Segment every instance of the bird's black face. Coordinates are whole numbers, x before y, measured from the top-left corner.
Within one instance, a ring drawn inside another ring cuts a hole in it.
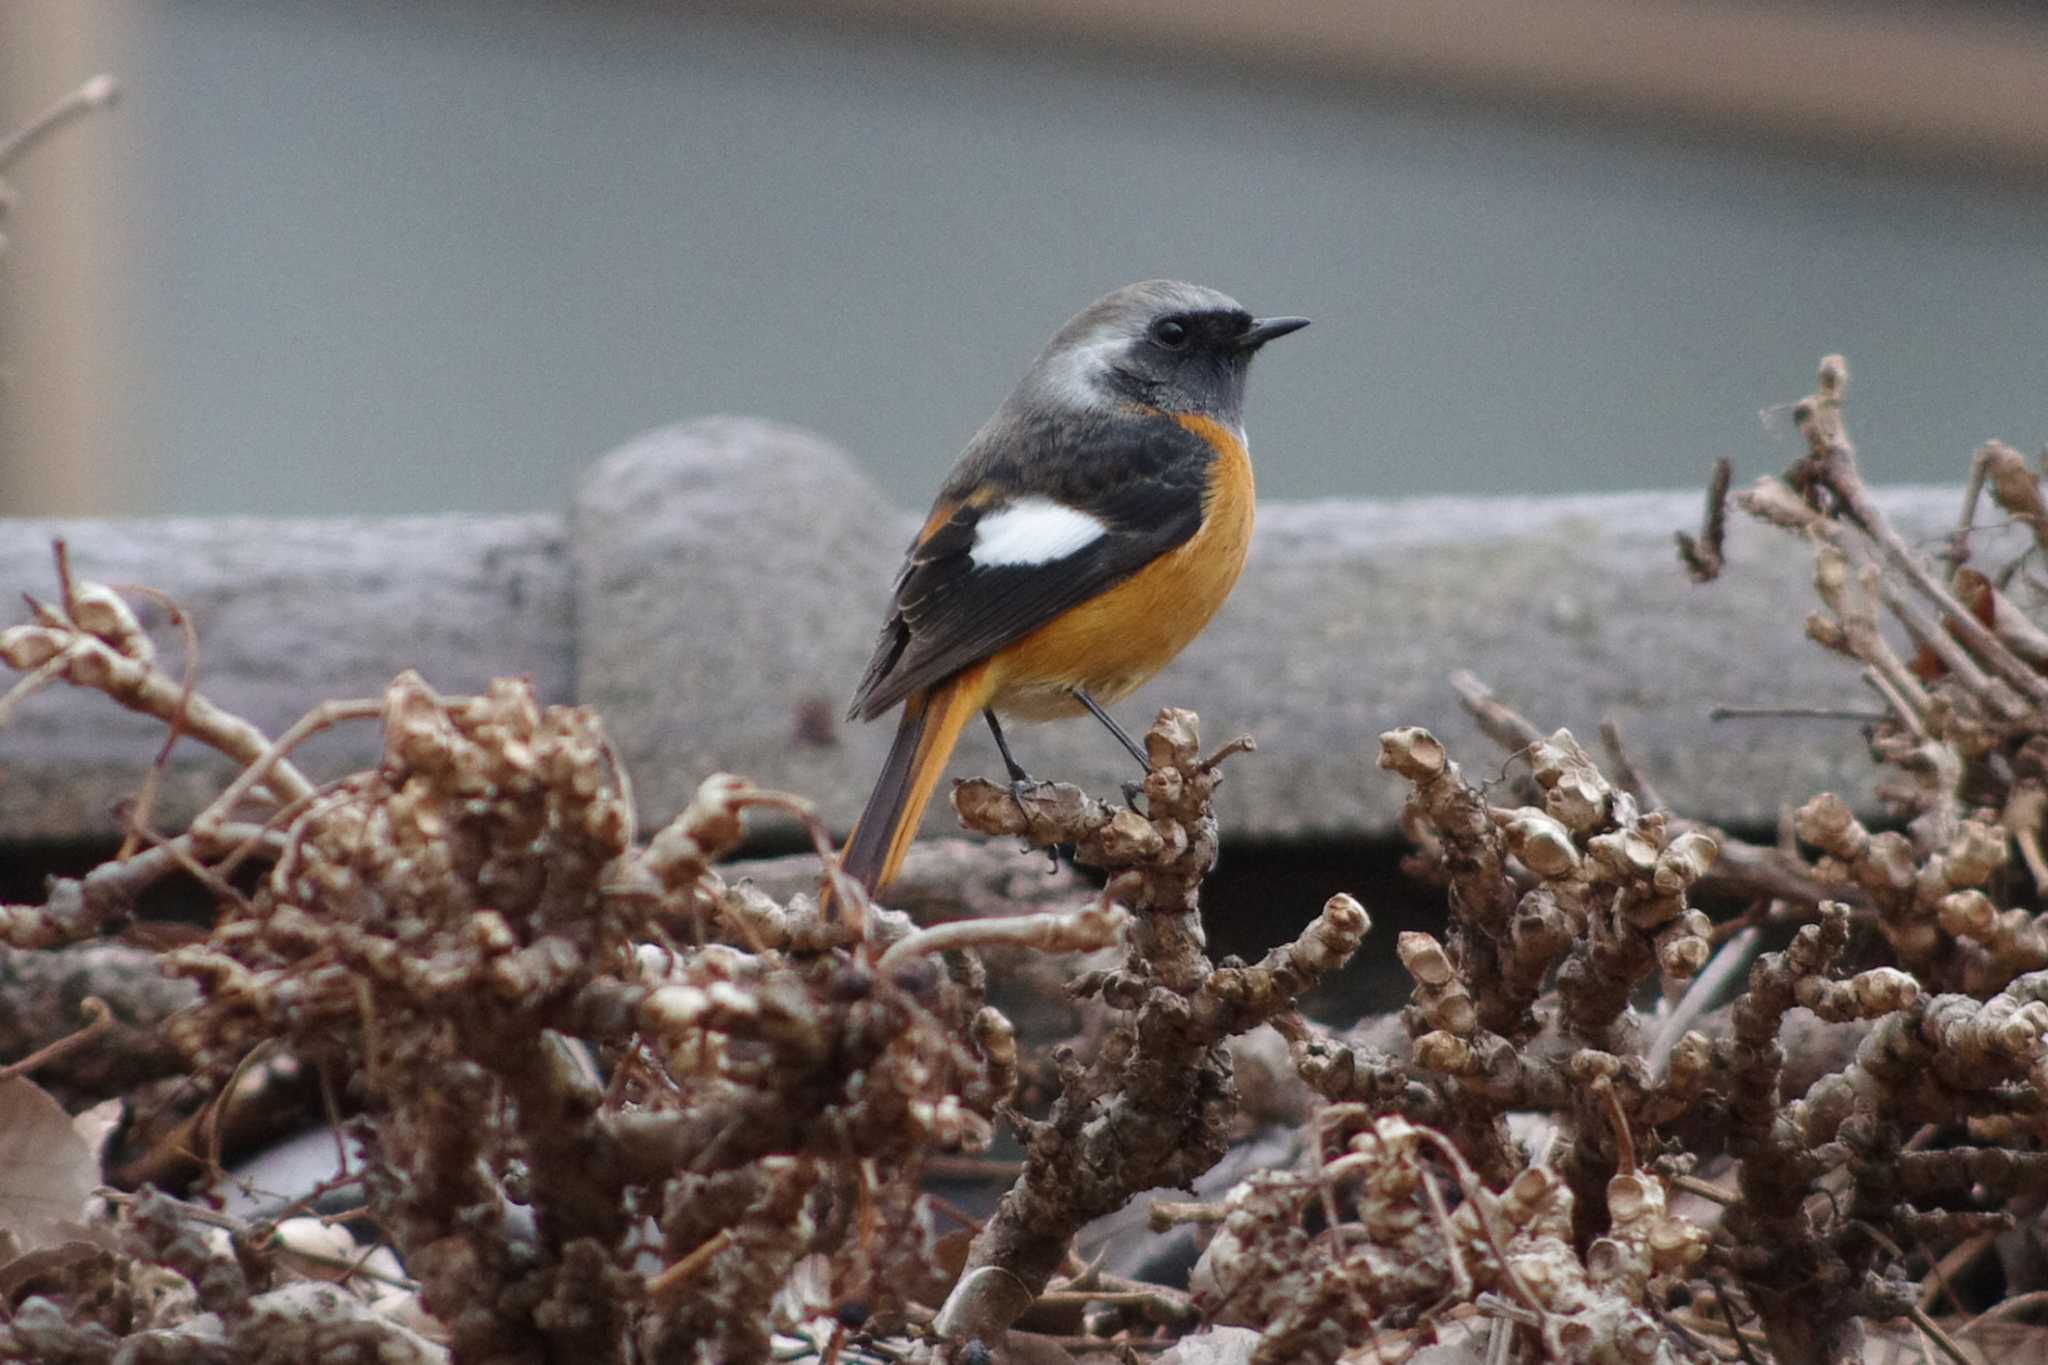
[[[1242,407],[1246,372],[1252,355],[1267,341],[1307,325],[1305,318],[1255,319],[1242,308],[1164,311],[1154,316],[1111,365],[1107,383],[1123,397],[1171,412],[1197,412],[1235,420]]]

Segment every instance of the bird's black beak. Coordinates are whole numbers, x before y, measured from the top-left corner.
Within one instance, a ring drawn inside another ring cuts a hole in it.
[[[1237,344],[1240,350],[1247,352],[1255,351],[1270,341],[1297,331],[1310,325],[1310,319],[1299,317],[1276,317],[1261,319],[1255,319],[1247,330],[1239,336]]]

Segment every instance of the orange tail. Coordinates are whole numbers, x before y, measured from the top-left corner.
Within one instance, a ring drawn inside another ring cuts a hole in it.
[[[906,700],[902,719],[887,759],[866,806],[841,854],[840,869],[844,875],[859,882],[871,896],[886,888],[897,873],[964,725],[986,702],[986,663],[974,667]]]

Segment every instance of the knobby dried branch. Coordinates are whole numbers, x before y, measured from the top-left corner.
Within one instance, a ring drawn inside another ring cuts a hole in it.
[[[182,872],[217,890],[222,915],[203,940],[162,954],[165,969],[198,985],[200,998],[166,1024],[197,1080],[223,1097],[165,1134],[174,1152],[219,1148],[223,1110],[260,1053],[344,1083],[365,1210],[410,1277],[397,1302],[329,1308],[331,1332],[399,1354],[443,1341],[460,1358],[765,1359],[773,1332],[812,1329],[857,1302],[865,1334],[924,1331],[947,1283],[919,1180],[927,1157],[985,1146],[1000,1111],[1032,1135],[1030,1159],[976,1255],[1043,1288],[1082,1222],[1162,1180],[1192,1180],[1225,1150],[1234,1095],[1223,1040],[1282,1010],[1352,952],[1368,928],[1363,909],[1341,897],[1297,940],[1251,968],[1207,963],[1194,897],[1217,848],[1211,799],[1223,757],[1198,755],[1193,716],[1170,712],[1153,731],[1145,816],[1050,787],[1019,814],[1114,874],[1108,892],[1080,909],[915,927],[841,886],[835,915],[801,892],[779,900],[715,871],[757,805],[794,811],[828,847],[805,802],[719,774],[673,821],[636,848],[625,784],[594,714],[539,706],[525,683],[503,680],[481,697],[447,698],[405,673],[379,699],[320,705],[273,741],[158,664],[147,633],[117,592],[72,577],[60,550],[60,601],[0,635],[0,655],[27,675],[19,694],[56,681],[93,689],[231,754],[242,768],[185,833],[53,888],[48,904],[6,908],[7,937],[19,946],[57,947],[119,926],[147,886]],[[984,1002],[975,948],[1070,954],[1123,944],[1125,967],[1088,975],[1079,996],[1115,1002],[1123,1022],[1042,1123],[1006,1109],[1020,1069],[1013,1028]],[[373,769],[316,785],[288,757],[308,734],[360,719],[381,721],[384,755]],[[0,1345],[120,1339],[134,1319],[54,1320],[32,1295]],[[220,1311],[253,1322],[292,1275],[259,1256],[263,1272],[219,1292]],[[1010,1319],[975,1296],[971,1273],[942,1311],[1000,1338]],[[1097,1107],[1150,1140],[1126,1146],[1089,1121]],[[252,858],[262,871],[252,893],[233,890],[222,873]],[[113,1225],[136,1227],[170,1207],[122,1202]],[[1131,1288],[1126,1306],[1168,1302],[1172,1291]]]
[[[1121,966],[1088,973],[1071,986],[1076,997],[1098,996],[1115,1018],[1093,1059],[1083,1063],[1070,1049],[1057,1052],[1061,1092],[1044,1122],[1011,1115],[1026,1145],[1026,1166],[970,1249],[966,1270],[938,1316],[937,1329],[950,1338],[996,1338],[1027,1307],[1062,1262],[1080,1226],[1153,1187],[1190,1184],[1227,1150],[1237,1098],[1225,1040],[1292,1008],[1300,995],[1350,958],[1370,927],[1364,909],[1348,896],[1334,897],[1301,935],[1254,966],[1215,968],[1207,958],[1197,899],[1200,881],[1216,861],[1217,835],[1211,799],[1233,745],[1204,760],[1193,713],[1167,710],[1146,737],[1151,770],[1143,786],[1144,808],[1110,808],[1072,787],[1056,784],[1019,797],[997,784],[976,780],[956,787],[953,802],[967,827],[991,834],[1022,835],[1039,845],[1073,844],[1076,861],[1109,874],[1107,893],[1131,908]]]
[[[857,1300],[881,1329],[922,1321],[912,1295],[938,1275],[919,1177],[927,1155],[981,1148],[1018,1069],[1010,1025],[980,1001],[979,973],[957,949],[986,940],[1067,953],[1113,941],[1122,912],[1105,909],[922,932],[880,907],[826,917],[810,895],[776,902],[712,869],[743,836],[749,807],[793,808],[825,840],[803,803],[725,775],[710,778],[676,819],[637,848],[623,780],[595,716],[584,708],[540,708],[526,683],[506,679],[480,697],[444,698],[407,673],[373,703],[326,703],[273,741],[158,666],[147,635],[117,593],[63,574],[61,600],[0,635],[0,654],[34,685],[65,681],[153,714],[239,759],[242,771],[180,836],[53,889],[49,904],[6,908],[7,939],[25,947],[79,941],[119,922],[141,890],[174,872],[194,873],[220,892],[221,916],[203,941],[163,953],[164,968],[199,985],[199,1000],[166,1023],[199,1084],[237,1094],[252,1054],[279,1051],[346,1090],[369,1215],[417,1285],[399,1305],[313,1308],[325,1337],[401,1353],[442,1341],[460,1358],[763,1359],[776,1326],[799,1326]],[[122,1303],[90,1307],[59,1292],[0,1320],[0,1354],[106,1344],[144,1327]],[[157,1321],[195,1349],[266,1319],[278,1266],[226,1285],[201,1260],[134,1246],[159,1272],[212,1276],[215,1319],[173,1313]],[[302,738],[331,724],[381,719],[385,752],[375,768],[316,786],[286,756]],[[216,872],[253,857],[262,872],[252,893],[234,892]],[[208,1146],[222,1128],[201,1114],[179,1140]],[[122,1204],[111,1226],[140,1229],[155,1206]]]

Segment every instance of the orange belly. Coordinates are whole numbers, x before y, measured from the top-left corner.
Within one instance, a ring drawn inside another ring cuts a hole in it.
[[[1247,556],[1253,523],[1254,483],[1247,451],[1236,433],[1205,417],[1181,414],[1175,420],[1210,443],[1217,453],[1205,496],[1203,522],[1195,535],[1112,588],[1072,608],[992,657],[988,681],[995,710],[1021,720],[1041,720],[1085,712],[1071,694],[1078,687],[1106,704],[1129,694],[1171,660],[1206,626],[1235,585]]]

